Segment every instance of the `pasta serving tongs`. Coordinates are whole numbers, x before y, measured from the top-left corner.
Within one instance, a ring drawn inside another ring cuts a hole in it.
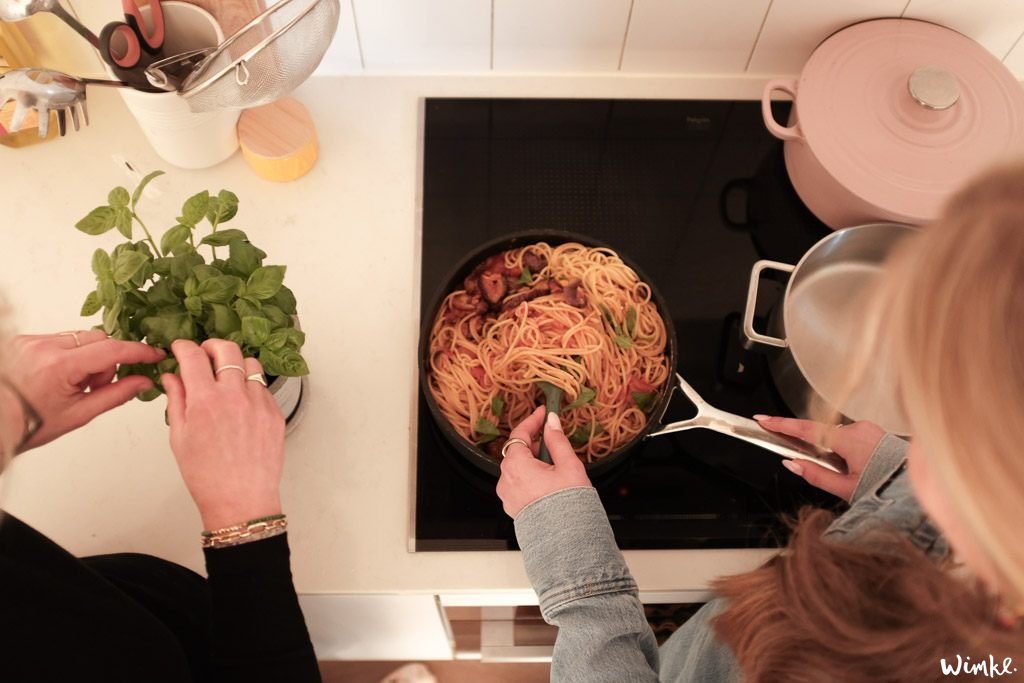
[[[680,375],[676,374],[677,387],[673,387],[673,391],[678,387],[695,407],[697,411],[694,417],[664,425],[648,434],[648,438],[665,434],[699,428],[707,429],[734,437],[773,452],[786,458],[809,461],[841,474],[848,473],[845,460],[832,451],[794,438],[765,430],[754,420],[717,409],[706,402]]]

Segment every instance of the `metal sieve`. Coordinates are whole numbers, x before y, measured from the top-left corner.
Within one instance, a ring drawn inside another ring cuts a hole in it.
[[[319,64],[336,31],[340,13],[339,0],[280,0],[227,39],[185,79],[179,92],[193,112],[206,112],[223,109],[242,109],[264,105],[285,96],[306,80]]]

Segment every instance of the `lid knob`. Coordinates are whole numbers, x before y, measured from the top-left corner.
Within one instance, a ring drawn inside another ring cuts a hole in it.
[[[958,100],[960,96],[960,89],[956,77],[948,71],[940,67],[934,66],[924,66],[913,71],[908,80],[908,89],[912,98],[925,108],[936,110],[944,110],[953,106]]]

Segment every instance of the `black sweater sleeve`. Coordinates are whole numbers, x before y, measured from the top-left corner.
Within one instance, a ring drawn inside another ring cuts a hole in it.
[[[211,598],[211,629],[212,663],[221,680],[227,682],[278,681],[296,683],[321,681],[315,655],[293,585],[289,559],[290,553],[286,533],[268,539],[230,547],[204,550]]]

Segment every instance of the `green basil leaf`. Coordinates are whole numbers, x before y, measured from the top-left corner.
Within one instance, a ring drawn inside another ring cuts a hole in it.
[[[80,315],[84,317],[92,316],[100,310],[102,306],[97,291],[92,291],[87,296],[80,310]]]
[[[119,317],[123,309],[122,301],[120,297],[116,297],[112,305],[105,308],[103,315],[103,329],[110,335],[116,335],[120,330]]]
[[[151,388],[138,394],[137,399],[143,402],[149,402],[159,397],[164,392],[157,385]]]
[[[154,260],[152,266],[155,273],[162,276],[170,276],[172,271],[172,264],[174,260],[172,257],[159,257]]]
[[[599,304],[599,309],[602,313],[605,319],[616,335],[622,336],[622,331],[618,324],[615,320],[610,310],[603,304]]]
[[[115,284],[123,285],[133,278],[149,261],[145,256],[137,252],[128,250],[120,252],[113,260],[112,267],[113,280]]]
[[[221,224],[230,221],[237,213],[239,201],[238,197],[233,192],[226,190],[220,190],[216,198],[212,199],[209,207],[207,211],[207,219],[212,223]]]
[[[165,173],[163,171],[157,170],[146,175],[140,182],[134,191],[131,198],[131,205],[133,212],[146,187],[152,180]]]
[[[634,402],[644,413],[649,413],[654,407],[657,394],[654,392],[647,392],[643,393],[637,392],[631,392],[631,395]]]
[[[198,292],[199,283],[197,278],[193,275],[189,275],[184,284],[184,292],[187,297],[196,296]]]
[[[124,292],[123,302],[125,309],[134,315],[139,311],[150,307],[148,299],[142,292],[136,289],[130,289]]]
[[[244,344],[244,339],[241,330],[237,330],[228,334],[225,338],[226,339],[235,343],[241,346]]]
[[[293,324],[291,317],[287,315],[277,307],[272,305],[267,304],[262,306],[261,310],[263,316],[268,318],[272,323],[274,328],[291,328]]]
[[[596,397],[597,393],[595,390],[586,386],[582,386],[578,397],[563,409],[565,411],[571,410],[593,402]]]
[[[175,357],[170,356],[157,363],[157,370],[158,374],[169,373],[176,373],[178,369],[179,364]]]
[[[253,271],[246,283],[246,294],[261,300],[267,300],[274,296],[281,288],[286,270],[286,266],[263,266]]]
[[[130,210],[126,207],[119,207],[115,209],[115,225],[117,229],[125,238],[130,239],[132,238],[132,216]]]
[[[309,369],[304,357],[297,351],[287,347],[280,353],[283,363],[283,371],[279,376],[294,377],[304,376],[309,374]]]
[[[108,195],[108,202],[111,207],[116,209],[117,208],[127,207],[130,200],[130,196],[127,190],[123,187],[115,187]]]
[[[234,229],[226,229],[215,232],[208,235],[201,240],[201,244],[216,247],[228,246],[231,241],[237,239],[244,240],[248,239],[246,235],[242,230]]]
[[[204,190],[187,199],[183,205],[182,210],[182,215],[178,222],[191,227],[194,227],[205,217],[210,199],[209,192]]]
[[[297,350],[301,348],[305,340],[305,336],[303,332],[294,328],[286,328],[275,329],[267,339],[263,346],[276,352],[280,352],[286,348],[290,348]]]
[[[113,306],[118,297],[117,289],[112,279],[99,281],[96,291],[100,302],[103,306],[108,307]]]
[[[170,348],[171,343],[177,339],[195,339],[195,325],[187,310],[182,310],[174,307],[161,310],[157,315],[144,317],[140,328],[149,344],[163,348]]]
[[[166,254],[171,253],[175,248],[188,243],[191,232],[191,228],[186,225],[179,224],[166,231],[160,241],[161,251]]]
[[[223,275],[221,271],[212,265],[200,264],[192,268],[192,273],[197,279],[201,283],[211,278]]]
[[[91,264],[92,270],[97,277],[101,279],[105,278],[109,279],[112,278],[111,260],[109,254],[104,249],[97,249],[93,255]]]
[[[282,285],[279,291],[267,302],[279,307],[287,316],[295,315],[297,311],[297,305],[295,297],[292,291],[286,286]]]
[[[76,229],[90,235],[97,235],[102,234],[114,228],[116,219],[116,211],[109,206],[101,206],[92,210],[87,216],[80,220],[75,225]]]
[[[229,268],[234,274],[247,279],[255,270],[261,266],[265,253],[258,249],[250,243],[243,240],[232,240],[229,244],[229,253],[228,264]]]
[[[203,301],[209,303],[229,303],[235,296],[241,284],[241,280],[235,276],[223,275],[209,278],[199,284],[196,291],[196,295],[202,298]]]
[[[257,347],[261,347],[267,340],[272,330],[272,325],[270,321],[263,317],[250,315],[241,317],[241,332],[246,345]]]
[[[524,265],[520,276],[518,280],[519,284],[529,285],[532,281],[532,274],[528,266]]]
[[[203,300],[198,296],[187,296],[184,302],[186,308],[191,315],[196,318],[200,317],[202,315],[203,307]]]
[[[505,404],[504,400],[498,395],[495,395],[491,401],[491,410],[492,414],[499,418],[502,417],[503,411],[504,413]]]
[[[152,286],[146,293],[148,302],[152,306],[160,308],[177,304],[181,301],[173,292],[170,280],[166,279],[161,279]]]
[[[266,374],[277,376],[285,376],[285,371],[283,358],[276,352],[272,349],[265,346],[259,350],[259,360]]]
[[[603,433],[603,426],[597,422],[592,422],[575,429],[568,437],[570,442],[574,448],[580,448],[586,445],[592,437]]]
[[[231,303],[233,309],[240,317],[253,316],[263,317],[262,312],[262,307],[258,302],[254,303],[248,299],[244,298],[239,298]]]
[[[618,334],[613,337],[613,341],[620,347],[625,350],[628,350],[632,348],[633,344],[632,340],[627,336]]]
[[[626,328],[626,334],[631,338],[635,338],[635,334],[638,314],[637,309],[631,305],[627,310],[625,322]]]
[[[188,245],[180,245],[181,253],[176,254],[172,259],[170,273],[171,277],[181,282],[183,282],[192,276],[193,270],[195,266],[205,263],[202,256]]]
[[[233,332],[241,331],[241,321],[238,315],[228,306],[224,304],[214,303],[209,305],[210,311],[206,320],[205,325],[207,331],[212,333],[213,337],[225,338]]]
[[[477,442],[478,445],[483,445],[492,441],[500,436],[500,432],[497,426],[487,419],[479,417],[474,426],[474,431],[482,436]]]

